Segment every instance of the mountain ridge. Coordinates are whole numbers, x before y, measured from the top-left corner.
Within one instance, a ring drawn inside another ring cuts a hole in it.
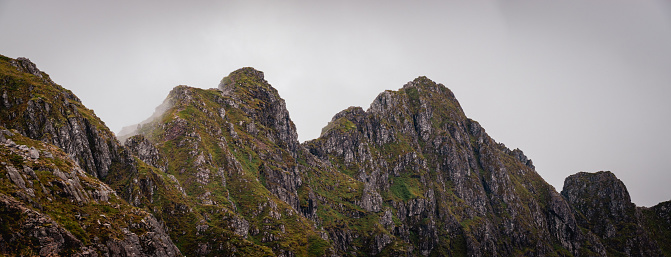
[[[1,125],[46,143],[65,142],[54,146],[68,150],[68,143],[89,145],[91,157],[112,160],[105,174],[95,165],[86,166],[88,156],[71,149],[72,163],[82,163],[87,173],[106,182],[132,208],[144,210],[165,225],[167,235],[185,255],[328,256],[432,256],[524,255],[529,256],[584,255],[670,256],[663,237],[669,233],[669,209],[664,202],[652,208],[641,208],[632,204],[625,187],[612,175],[599,180],[572,179],[560,194],[540,177],[531,161],[518,149],[511,150],[489,137],[479,123],[467,118],[453,93],[443,85],[421,76],[395,91],[389,90],[380,93],[365,112],[362,107],[351,107],[336,114],[317,139],[299,143],[295,127],[278,92],[265,79],[262,72],[249,67],[237,70],[222,79],[217,89],[199,89],[181,85],[172,90],[157,115],[144,122],[122,144],[115,138],[107,137],[109,129],[82,105],[73,109],[66,98],[34,97],[43,90],[41,84],[56,85],[32,63],[3,57],[2,62],[22,64],[2,67],[3,107]],[[81,124],[88,136],[54,139],[43,134],[59,120],[68,120],[67,128]],[[617,232],[613,236],[600,228],[598,215],[616,215],[606,225],[624,224],[621,232],[633,227],[638,233]],[[0,182],[8,192],[26,192],[6,164],[2,165],[8,179]],[[613,187],[618,194],[587,201],[593,193],[580,191],[602,187],[599,183]],[[619,204],[627,210],[597,207],[610,202]],[[58,85],[55,95],[67,95],[67,91]],[[39,119],[22,118],[19,113],[30,113]],[[3,162],[8,163],[17,158],[9,156]],[[569,178],[590,177],[583,173]],[[158,255],[147,251],[141,255]],[[33,111],[26,112],[32,102]]]

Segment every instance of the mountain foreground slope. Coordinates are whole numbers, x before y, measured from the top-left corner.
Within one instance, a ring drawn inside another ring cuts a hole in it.
[[[581,173],[568,177],[561,194],[543,180],[523,152],[494,141],[477,122],[467,118],[450,89],[421,76],[396,91],[382,92],[367,110],[354,106],[335,115],[317,139],[300,144],[284,101],[258,70],[242,67],[223,78],[217,89],[199,89],[186,86],[175,87],[150,119],[125,131],[123,146],[92,111],[84,107],[73,93],[55,84],[29,60],[1,57],[0,141],[2,222],[0,245],[15,246],[2,253],[10,255],[58,255],[167,256],[177,255],[218,256],[659,256],[671,256],[668,242],[671,229],[669,201],[648,209],[634,206],[625,187],[611,172]],[[46,238],[35,230],[45,227],[53,228]]]

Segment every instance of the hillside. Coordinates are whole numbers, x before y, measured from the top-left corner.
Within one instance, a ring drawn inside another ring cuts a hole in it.
[[[531,162],[520,149],[512,150],[490,138],[478,123],[466,117],[453,93],[446,87],[421,76],[397,90],[380,93],[367,110],[354,106],[336,114],[318,139],[300,144],[284,101],[259,70],[244,67],[223,78],[217,89],[199,89],[181,85],[173,89],[155,115],[122,135],[123,146],[106,126],[69,91],[55,84],[29,60],[1,57],[1,126],[6,128],[2,138],[2,201],[6,207],[0,216],[10,226],[3,226],[1,243],[17,242],[24,254],[40,254],[45,245],[34,246],[26,236],[7,242],[15,234],[31,234],[21,223],[36,217],[54,226],[63,239],[56,253],[66,255],[87,249],[99,255],[131,255],[113,252],[111,243],[140,237],[140,255],[255,256],[607,256],[668,256],[667,237],[671,232],[668,202],[651,208],[640,208],[631,203],[626,187],[611,173],[580,173],[568,178],[561,194],[542,179]],[[92,219],[66,218],[95,212],[106,213],[109,234],[99,248]],[[63,186],[64,194],[53,187],[75,177],[86,182],[79,191]],[[164,248],[147,247],[143,240],[158,240]],[[52,158],[31,158],[31,153],[44,153],[48,148]],[[63,179],[56,170],[75,170]],[[25,167],[43,172],[33,178]],[[13,219],[15,212],[28,213],[21,220]],[[137,225],[138,219],[153,224],[148,228]],[[5,254],[20,255],[18,250],[9,250]],[[99,200],[100,191],[110,197]],[[161,236],[148,239],[148,233]]]

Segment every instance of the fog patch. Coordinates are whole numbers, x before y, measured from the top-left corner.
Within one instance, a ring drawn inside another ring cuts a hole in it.
[[[127,126],[123,127],[119,133],[118,132],[117,138],[123,145],[127,139],[138,134],[140,129],[145,125],[153,122],[160,119],[166,111],[170,109],[173,105],[173,104],[170,98],[166,98],[163,103],[156,107],[154,113],[147,119],[137,124]]]

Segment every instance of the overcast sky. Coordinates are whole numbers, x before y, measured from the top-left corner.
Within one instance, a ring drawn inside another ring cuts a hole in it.
[[[267,79],[285,100],[302,142],[315,138],[335,113],[350,106],[368,107],[378,94],[387,89],[396,90],[408,81],[422,75],[445,85],[455,93],[467,115],[480,122],[492,138],[512,148],[520,148],[533,160],[539,173],[560,192],[565,177],[580,171],[611,170],[626,184],[636,204],[648,206],[671,199],[671,46],[671,3],[663,0],[585,0],[425,1],[187,1],[65,1],[26,1],[0,0],[0,55],[30,58],[57,83],[71,90],[114,131],[148,118],[173,87],[181,84],[202,88],[214,88],[225,75],[241,67],[251,66],[264,71]]]

